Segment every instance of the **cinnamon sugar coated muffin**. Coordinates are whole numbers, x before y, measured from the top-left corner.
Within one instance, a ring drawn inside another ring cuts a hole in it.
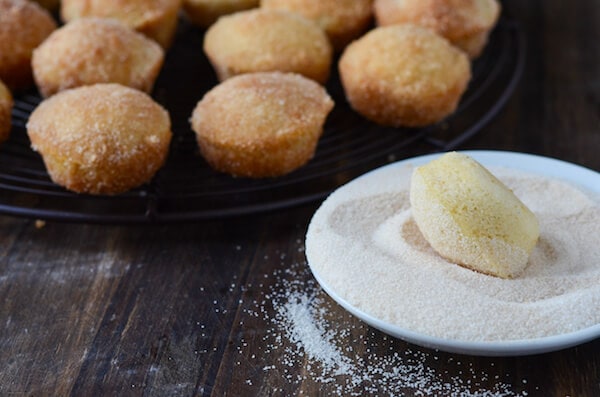
[[[99,84],[63,91],[42,102],[31,115],[26,128],[34,150],[41,154],[51,179],[56,183],[74,192],[96,194],[115,194],[127,191],[149,181],[166,160],[172,135],[169,114],[146,94],[138,90],[116,84]]]
[[[193,112],[191,120],[192,127],[196,134],[201,153],[211,167],[217,170],[237,176],[257,178],[278,176],[286,174],[300,167],[309,161],[313,156],[327,116],[335,104],[321,85],[298,74],[272,72],[238,75],[227,80],[209,91],[198,104]]]
[[[208,27],[216,21],[220,16],[231,14],[235,12],[246,10],[258,7],[259,3],[259,0],[183,0],[183,8],[190,21],[196,25],[203,27]]]
[[[284,10],[297,13],[318,23],[326,32],[334,48],[338,51],[342,50],[349,42],[357,38],[366,31],[371,21],[373,14],[373,0],[261,0],[261,7],[265,9],[275,9]]]
[[[342,84],[348,100],[353,109],[367,118],[381,125],[395,126],[420,127],[438,122],[454,111],[470,79],[470,63],[466,55],[443,38],[428,29],[412,25],[394,25],[374,29],[348,46],[340,58],[339,68]]]
[[[172,44],[178,21],[178,13],[181,7],[181,0],[61,0],[61,16],[64,22],[68,22],[74,19],[85,17],[100,17],[116,19],[159,43],[162,47],[167,48]]]
[[[33,50],[56,28],[56,24],[50,14],[43,8],[37,4],[26,0],[0,0],[0,79],[12,90],[24,90],[33,84],[31,65],[31,58]]]
[[[410,193],[411,212],[420,231],[436,252],[450,261],[482,273],[503,278],[513,278],[522,273],[539,238],[540,231],[537,217],[519,199],[511,190],[479,163],[467,155],[460,153],[450,152],[414,170],[411,178]]]
[[[429,28],[448,39],[452,43],[467,53],[471,59],[478,57],[486,44],[490,32],[497,22],[500,12],[500,3],[496,0],[375,0],[374,9],[376,20],[380,26],[403,23],[412,23]]]
[[[0,80],[0,143],[1,143],[8,139],[10,133],[11,127],[11,113],[13,105],[13,101],[12,96],[10,92],[4,84]]]
[[[163,49],[158,44],[115,20],[91,17],[78,19],[68,23],[54,32],[34,51],[32,61],[34,77],[40,92],[46,97],[65,89],[98,83],[117,83],[139,89],[146,92],[150,92],[158,75],[164,59]]]
[[[256,72],[277,71],[299,73],[320,83],[325,83],[329,76],[332,57],[332,48],[324,31],[314,22],[299,15],[281,11],[257,9],[235,13],[222,17],[207,30],[204,39],[204,50],[221,81],[238,74]]]

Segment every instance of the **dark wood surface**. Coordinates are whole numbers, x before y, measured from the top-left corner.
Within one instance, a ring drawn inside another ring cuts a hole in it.
[[[393,378],[365,382],[351,390],[342,376],[328,383],[314,375],[319,368],[286,337],[277,320],[271,297],[290,277],[312,286],[314,281],[306,270],[303,241],[308,223],[319,202],[299,208],[243,218],[167,226],[110,226],[50,223],[39,229],[33,220],[0,216],[0,396],[36,395],[256,396],[334,395],[338,392],[355,395],[386,395]],[[527,59],[522,81],[506,107],[483,132],[466,143],[463,148],[503,149],[540,154],[567,160],[600,172],[600,72],[599,45],[600,3],[593,1],[511,1],[504,2],[527,34]],[[461,395],[459,390],[492,391],[501,383],[508,386],[508,395],[549,396],[600,396],[600,339],[557,352],[521,357],[475,357],[434,351],[389,338],[361,323],[323,296],[332,330],[347,326],[356,360],[382,360],[395,354],[423,355],[426,367],[434,371],[441,382],[473,386],[435,391],[432,395]],[[417,394],[419,387],[405,387],[405,395]]]

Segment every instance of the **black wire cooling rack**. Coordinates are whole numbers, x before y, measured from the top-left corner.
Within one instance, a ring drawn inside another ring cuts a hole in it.
[[[442,123],[421,129],[386,128],[373,124],[352,111],[346,101],[338,76],[334,73],[326,88],[337,104],[327,121],[314,158],[307,165],[283,177],[262,179],[235,178],[212,171],[200,156],[188,120],[198,100],[217,83],[213,70],[202,52],[202,31],[182,23],[174,45],[169,51],[162,71],[156,83],[153,97],[171,113],[174,135],[167,163],[149,184],[121,195],[111,196],[92,196],[72,193],[56,185],[50,180],[40,156],[31,150],[25,127],[29,115],[41,100],[36,91],[16,97],[13,112],[13,128],[10,139],[0,146],[0,213],[37,219],[115,224],[179,222],[227,217],[282,209],[321,199],[342,184],[370,170],[396,160],[436,151],[453,150],[482,129],[501,109],[513,91],[521,75],[525,54],[523,36],[517,22],[505,17],[499,21],[482,56],[474,62],[471,82],[456,112]]]

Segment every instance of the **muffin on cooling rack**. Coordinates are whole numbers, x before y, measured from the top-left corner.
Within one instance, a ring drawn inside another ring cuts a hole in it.
[[[288,173],[307,163],[313,156],[326,119],[334,104],[324,88],[317,83],[298,74],[274,72],[241,74],[225,81],[208,92],[198,104],[193,112],[191,120],[192,127],[196,134],[200,151],[210,166],[217,170],[237,176],[256,178],[281,176]]]
[[[61,16],[64,22],[68,22],[74,19],[85,17],[100,17],[116,19],[156,41],[164,48],[168,48],[171,44],[175,34],[178,20],[178,13],[181,7],[181,0],[65,0],[61,0]]]
[[[261,7],[265,9],[277,9],[297,13],[316,22],[327,34],[335,50],[340,51],[351,41],[358,37],[367,30],[373,15],[372,5],[374,0],[261,0]]]
[[[207,27],[214,23],[219,17],[237,12],[254,8],[259,5],[259,0],[183,0],[183,8],[186,15],[193,24],[203,27]]]
[[[34,149],[41,154],[51,179],[56,183],[74,192],[94,194],[115,194],[127,191],[150,180],[166,160],[172,135],[169,114],[146,94],[138,90],[116,84],[97,84],[63,91],[43,101],[32,113],[27,124],[27,131]]]
[[[340,58],[339,65],[340,76],[346,96],[353,109],[365,117],[379,124],[397,127],[420,127],[439,122],[454,111],[470,79],[470,63],[465,53],[453,46],[445,39],[428,29],[413,25],[394,25],[374,29],[348,46]]]
[[[10,133],[11,127],[11,113],[13,105],[13,101],[12,96],[10,92],[0,79],[0,143],[8,139]]]
[[[33,50],[57,27],[50,13],[37,4],[26,0],[0,0],[0,79],[13,91],[26,89],[33,84],[31,65],[31,58]]]
[[[233,76],[244,73],[276,71],[298,73],[324,84],[329,76],[332,57],[332,49],[326,34],[315,22],[296,14],[283,11],[256,9],[257,10],[244,11],[221,17],[218,21],[209,28],[204,37],[204,50],[221,81]]]
[[[33,53],[32,64],[35,81],[42,95],[47,97],[61,90],[99,83],[117,83],[139,89],[146,92],[150,92],[163,63],[164,55],[163,49],[155,42],[115,20],[103,18],[90,18],[78,19],[68,23],[51,34]]]
[[[374,9],[376,20],[379,26],[402,23],[412,23],[432,29],[446,38],[453,44],[465,51],[471,59],[478,57],[486,44],[490,32],[497,22],[500,12],[500,3],[496,0],[375,0]]]

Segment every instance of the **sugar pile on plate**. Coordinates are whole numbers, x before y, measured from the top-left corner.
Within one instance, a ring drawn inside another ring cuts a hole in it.
[[[383,169],[374,175],[354,181],[333,193],[317,211],[308,230],[306,243],[307,257],[312,269],[329,288],[354,307],[380,320],[399,328],[446,340],[477,342],[499,342],[548,337],[578,331],[600,323],[600,239],[600,202],[567,183],[554,179],[505,168],[491,169],[536,215],[540,223],[540,238],[524,271],[518,277],[508,280],[482,274],[451,263],[437,254],[419,233],[411,214],[408,195],[412,166],[404,165],[400,167]]]

